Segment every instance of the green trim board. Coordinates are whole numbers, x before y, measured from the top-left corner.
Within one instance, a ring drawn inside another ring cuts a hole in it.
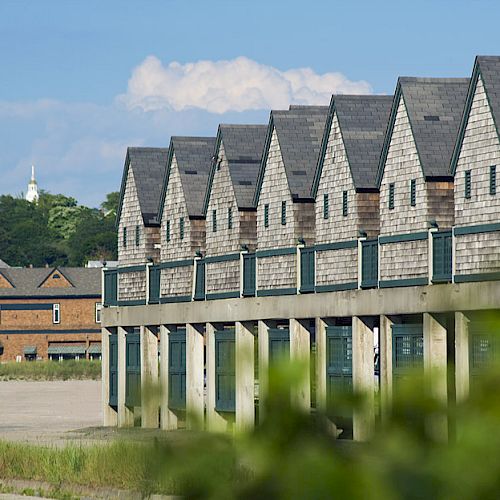
[[[162,304],[171,303],[186,302],[190,302],[193,298],[189,295],[180,295],[178,296],[174,296],[162,297],[159,299],[159,303]]]
[[[184,260],[164,262],[163,262],[154,266],[157,269],[167,269],[181,267],[186,267],[194,264],[194,259],[186,259]]]
[[[292,255],[297,253],[297,247],[288,247],[284,248],[281,248],[265,250],[256,251],[255,254],[257,258],[273,257],[278,256],[288,255]]]
[[[222,299],[235,298],[239,298],[240,294],[239,290],[235,290],[237,291],[222,292],[214,293],[207,293],[206,296],[206,300],[215,300]]]
[[[289,295],[293,295],[297,294],[297,289],[295,288],[280,288],[278,289],[271,289],[257,290],[257,296],[259,297],[274,296]]]
[[[422,278],[413,278],[403,279],[387,280],[383,280],[379,281],[379,288],[393,288],[398,287],[419,286],[428,285],[428,280],[427,276]]]
[[[325,285],[316,285],[315,290],[316,293],[330,292],[350,290],[354,290],[358,288],[358,282],[344,282],[344,283]]]
[[[205,263],[217,263],[231,261],[235,261],[240,259],[240,253],[234,253],[232,254],[228,254],[216,256],[209,256],[204,258]]]
[[[35,311],[36,310],[53,310],[53,303],[31,303],[21,304],[23,303],[14,304],[2,303],[0,306],[0,311],[12,311],[31,310]]]
[[[486,233],[500,231],[500,223],[489,223],[487,224],[483,224],[468,226],[454,227],[453,231],[455,236]]]
[[[454,282],[457,283],[478,282],[485,281],[495,281],[500,280],[500,272],[493,272],[489,273],[467,274],[454,274]]]
[[[136,300],[119,300],[115,303],[119,306],[133,306],[146,305],[146,299],[138,299]]]
[[[346,249],[357,248],[358,244],[358,240],[349,240],[345,241],[341,241],[328,243],[318,244],[313,247],[315,251],[322,251],[337,250]]]
[[[116,270],[112,270],[112,271],[116,271],[118,274],[122,274],[136,272],[141,272],[146,270],[146,265],[144,264],[142,265],[137,265],[120,268],[116,268]]]
[[[423,232],[409,233],[386,236],[379,236],[378,240],[380,245],[392,243],[396,243],[416,241],[427,240],[429,237],[429,233],[426,231],[421,231]]]

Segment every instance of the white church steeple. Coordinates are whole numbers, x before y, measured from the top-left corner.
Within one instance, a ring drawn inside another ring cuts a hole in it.
[[[33,164],[32,166],[32,170],[31,179],[28,185],[28,189],[25,197],[28,202],[33,203],[33,202],[37,203],[39,198],[38,188],[37,183],[35,179],[35,168]]]

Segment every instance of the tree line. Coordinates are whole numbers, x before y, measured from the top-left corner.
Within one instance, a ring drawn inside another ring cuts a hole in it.
[[[117,256],[117,237],[115,223],[119,196],[118,192],[109,193],[99,209],[86,207],[78,204],[76,199],[60,194],[52,194],[42,190],[38,203],[30,203],[22,198],[5,195],[0,196],[0,259],[12,266],[27,266],[42,267],[46,265],[53,266],[84,266],[88,260],[115,260]]]

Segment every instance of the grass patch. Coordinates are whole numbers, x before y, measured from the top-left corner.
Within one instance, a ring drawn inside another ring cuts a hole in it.
[[[80,361],[69,360],[62,362],[51,361],[39,362],[23,362],[19,363],[13,362],[0,363],[0,380],[67,380],[76,379],[81,380],[86,379],[99,380],[101,377],[101,361],[79,360]]]

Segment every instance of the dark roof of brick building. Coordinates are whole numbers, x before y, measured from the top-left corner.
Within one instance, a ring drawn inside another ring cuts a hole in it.
[[[119,206],[117,214],[117,224],[119,223],[128,174],[128,170],[131,166],[133,172],[137,193],[139,203],[144,223],[146,226],[158,224],[158,209],[161,192],[162,181],[164,177],[168,154],[168,148],[133,147],[128,147],[127,152],[122,179]]]
[[[230,176],[236,198],[237,205],[239,209],[253,208],[253,200],[267,131],[267,125],[237,125],[221,124],[219,126],[213,161],[206,193],[204,211],[207,212],[213,178],[217,164],[216,160],[219,156],[219,150],[222,144],[229,167]]]
[[[6,288],[0,288],[0,298],[6,298],[21,297],[25,298],[58,297],[100,297],[102,292],[101,287],[101,282],[102,270],[99,268],[82,268],[60,267],[58,268],[4,268],[0,269],[0,274],[13,286]],[[70,285],[66,287],[57,287],[53,288],[41,286],[50,275],[56,270],[66,278]]]
[[[175,136],[171,138],[169,157],[162,190],[159,213],[161,218],[170,175],[172,161],[174,154],[176,159],[181,181],[183,191],[187,206],[188,214],[191,217],[198,217],[203,216],[203,212],[204,198],[208,182],[215,142],[215,137],[187,137]]]
[[[449,166],[465,103],[469,82],[469,78],[433,78],[399,77],[388,127],[380,162],[377,180],[380,185],[400,99],[403,98],[420,161],[423,174],[426,179],[450,177]]]
[[[312,195],[315,199],[322,172],[324,157],[329,138],[334,115],[337,117],[354,185],[357,190],[371,190],[376,188],[377,171],[392,103],[394,96],[350,95],[333,95],[331,101],[313,186]]]
[[[289,110],[271,111],[270,121],[267,132],[266,144],[264,149],[254,201],[254,205],[257,205],[260,194],[260,190],[265,173],[267,154],[274,129],[276,132],[291,194],[293,199],[311,199],[311,191],[326,120],[329,108],[325,106],[300,106],[292,105]]]

